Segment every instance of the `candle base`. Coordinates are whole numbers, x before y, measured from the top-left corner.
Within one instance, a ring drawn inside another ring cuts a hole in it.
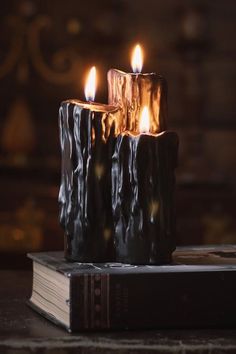
[[[94,239],[91,243],[85,242],[76,245],[76,241],[79,237],[73,237],[72,239],[70,235],[64,235],[64,255],[65,259],[69,262],[92,263],[98,263],[115,262],[115,255],[114,246],[112,240],[104,245],[104,242],[95,242]],[[90,238],[91,240],[91,235]]]
[[[150,254],[150,243],[146,242],[142,239],[138,239],[138,237],[133,237],[135,238],[125,242],[121,242],[116,239],[116,257],[115,255],[116,262],[127,264],[138,265],[163,265],[172,263],[172,254],[176,247],[172,243],[172,246],[165,250],[158,250],[158,252],[153,252],[156,254]]]

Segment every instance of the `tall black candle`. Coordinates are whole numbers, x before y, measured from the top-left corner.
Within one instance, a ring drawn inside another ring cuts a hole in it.
[[[118,135],[112,161],[112,203],[115,233],[116,261],[135,264],[163,264],[171,262],[171,255],[175,247],[175,216],[174,197],[175,177],[174,172],[177,162],[178,138],[175,132],[165,132],[158,134],[134,134],[127,132]]]
[[[161,76],[155,73],[144,74],[140,73],[126,73],[112,68],[108,73],[108,103],[120,107],[122,112],[122,126],[124,130],[132,131],[133,132],[138,131],[139,118],[141,109],[145,105],[149,107],[151,119],[150,133],[157,133],[166,130],[167,110],[167,84],[165,79]]]
[[[60,211],[60,222],[64,229],[65,233],[65,255],[67,259],[71,261],[90,262],[101,262],[113,260],[113,229],[111,199],[111,161],[114,142],[114,138],[119,132],[120,113],[115,107],[106,105],[91,103],[86,103],[76,100],[62,102],[59,112],[60,144],[61,143],[62,160],[61,183],[59,195]]]

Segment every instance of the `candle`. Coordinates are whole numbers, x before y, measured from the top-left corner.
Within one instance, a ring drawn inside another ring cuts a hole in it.
[[[150,111],[150,115],[152,119],[151,122],[150,133],[157,133],[166,130],[167,108],[167,84],[165,79],[161,76],[155,73],[142,73],[143,57],[141,46],[137,45],[134,50],[131,60],[131,65],[134,73],[126,73],[116,69],[109,70],[108,75],[108,100],[110,104],[121,107],[122,113],[122,126],[123,130],[128,130],[134,132],[138,132],[138,120],[140,115],[140,111],[143,106],[148,106]]]
[[[118,135],[112,160],[112,203],[115,233],[116,261],[134,264],[164,264],[171,262],[171,254],[175,247],[175,234],[174,195],[175,179],[174,172],[177,162],[178,136],[173,132],[164,132],[157,134],[150,133],[150,129],[152,125],[149,108],[146,106],[142,108],[139,120],[139,133],[135,133],[127,131]]]
[[[89,73],[85,88],[85,94],[87,102],[76,100],[70,100],[62,102],[59,112],[59,124],[62,159],[61,182],[59,194],[60,212],[60,222],[65,232],[65,256],[69,261],[90,262],[101,262],[113,260],[113,229],[111,205],[111,160],[114,138],[120,132],[120,114],[118,108],[110,105],[100,104],[93,102],[95,97],[95,86],[96,70],[94,66]]]

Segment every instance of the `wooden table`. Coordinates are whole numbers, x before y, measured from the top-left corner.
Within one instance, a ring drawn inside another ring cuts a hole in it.
[[[84,332],[79,334],[73,335],[55,326],[35,313],[27,306],[26,301],[30,297],[32,273],[28,271],[0,271],[0,354],[19,354],[34,353],[53,354],[80,353],[85,354],[100,353],[104,354],[117,353],[121,354],[125,353],[134,354],[143,353],[147,354],[152,353],[202,353],[236,353],[236,329],[208,329],[196,330],[192,329],[180,330],[161,330],[105,332],[93,333]]]

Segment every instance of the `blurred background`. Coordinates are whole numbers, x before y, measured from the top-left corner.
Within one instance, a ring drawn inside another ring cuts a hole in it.
[[[137,41],[142,44],[145,52],[144,72],[156,71],[167,78],[169,90],[169,129],[177,131],[180,137],[179,166],[177,173],[177,245],[224,243],[236,243],[236,220],[235,216],[236,188],[236,165],[235,161],[236,145],[236,64],[236,34],[236,0],[175,0],[135,0],[71,1],[53,0],[2,0],[0,15],[0,168],[0,262],[2,267],[27,267],[25,252],[63,248],[63,233],[58,223],[58,206],[57,199],[60,180],[60,151],[58,135],[58,109],[61,101],[70,98],[83,98],[84,74],[90,66],[95,64],[99,72],[99,80],[96,101],[107,102],[106,71],[112,67],[130,72],[130,51]]]

